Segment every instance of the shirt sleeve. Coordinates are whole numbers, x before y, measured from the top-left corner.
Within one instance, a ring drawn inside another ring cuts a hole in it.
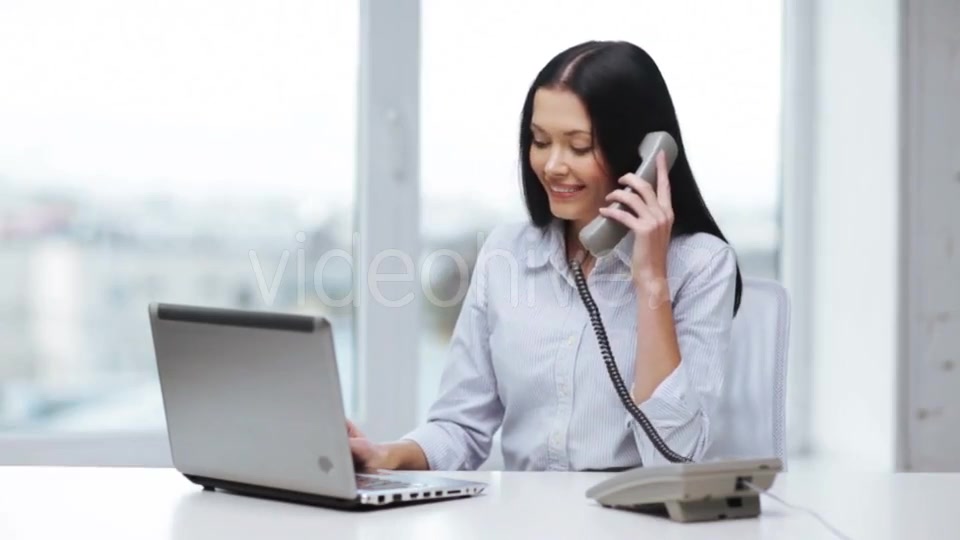
[[[489,340],[490,334],[487,320],[485,248],[491,243],[488,238],[478,257],[471,281],[453,332],[447,354],[447,363],[441,378],[439,396],[430,408],[426,422],[402,438],[416,442],[422,448],[431,470],[473,470],[482,465],[489,455],[493,436],[501,424],[504,410],[498,394],[495,375],[492,367]]]
[[[730,348],[737,273],[735,253],[729,245],[713,256],[705,267],[678,290],[673,310],[681,361],[675,370],[656,388],[651,397],[639,405],[668,447],[677,453],[699,461],[709,445],[710,420],[722,387],[726,357]],[[641,425],[627,412],[627,426],[633,433],[644,466],[669,463],[650,442]]]

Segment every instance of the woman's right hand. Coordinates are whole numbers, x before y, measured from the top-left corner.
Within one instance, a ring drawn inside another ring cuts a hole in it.
[[[386,446],[374,443],[369,440],[352,421],[346,419],[346,424],[349,443],[355,467],[358,470],[372,470],[388,468],[388,451]]]

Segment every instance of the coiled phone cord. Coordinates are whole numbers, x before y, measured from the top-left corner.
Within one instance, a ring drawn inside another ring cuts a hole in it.
[[[579,261],[575,259],[570,261],[570,265],[579,295],[589,315],[605,365],[618,396],[625,407],[639,424],[649,439],[662,456],[672,463],[692,463],[691,459],[676,453],[668,447],[647,417],[638,407],[629,392],[618,370],[598,309],[588,288]]]

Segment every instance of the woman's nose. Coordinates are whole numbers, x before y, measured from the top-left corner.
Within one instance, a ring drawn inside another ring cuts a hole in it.
[[[545,172],[547,176],[563,176],[567,173],[567,168],[564,162],[562,154],[558,149],[554,149],[550,154],[546,163],[544,172]]]

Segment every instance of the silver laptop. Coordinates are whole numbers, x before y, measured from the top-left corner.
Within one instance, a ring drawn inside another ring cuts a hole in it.
[[[323,317],[167,304],[150,304],[149,312],[173,464],[185,477],[209,490],[220,489],[244,494],[342,508],[371,507],[463,497],[481,493],[486,486],[482,483],[439,478],[431,474],[355,471],[349,447],[331,327]]]

